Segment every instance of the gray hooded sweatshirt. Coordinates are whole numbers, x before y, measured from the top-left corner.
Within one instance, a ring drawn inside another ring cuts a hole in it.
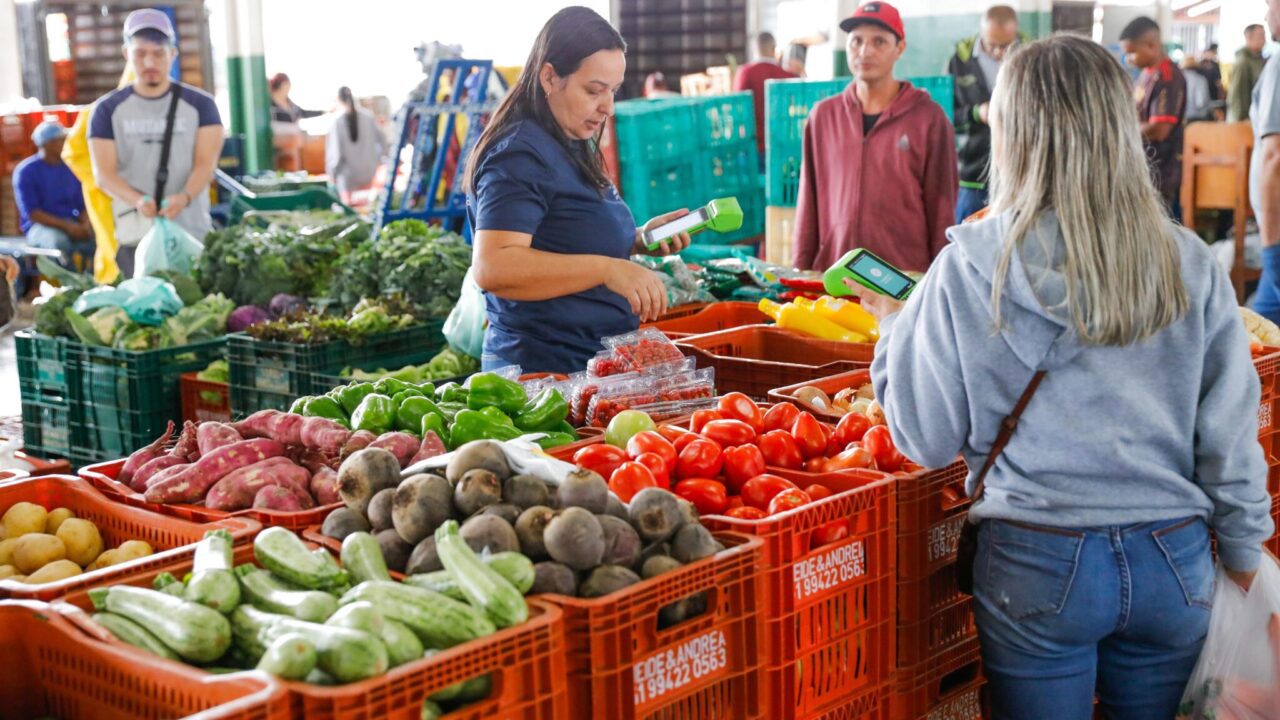
[[[971,509],[974,519],[1006,519],[1056,527],[1082,528],[1121,525],[1200,516],[1215,529],[1221,558],[1230,569],[1248,571],[1259,565],[1261,544],[1274,532],[1267,489],[1267,462],[1257,439],[1260,386],[1230,281],[1202,241],[1184,229],[1169,225],[1177,240],[1191,309],[1183,318],[1143,341],[1124,347],[1084,346],[1067,318],[1065,280],[1060,271],[1066,251],[1055,214],[1047,212],[1011,263],[1003,299],[1003,330],[994,335],[990,297],[993,275],[1009,222],[1007,214],[948,230],[951,244],[938,255],[929,272],[901,312],[884,320],[871,374],[895,443],[906,456],[927,467],[943,467],[961,453],[970,470],[968,493],[994,442],[1001,420],[1009,414],[1037,368],[1048,372],[1006,449],[987,477],[984,497]]]

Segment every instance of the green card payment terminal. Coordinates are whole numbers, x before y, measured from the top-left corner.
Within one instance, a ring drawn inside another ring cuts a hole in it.
[[[875,292],[900,300],[906,300],[914,289],[916,282],[904,273],[881,258],[864,249],[856,249],[847,253],[825,272],[823,278],[825,291],[831,296],[846,296],[851,293],[842,281],[848,277]]]
[[[645,246],[650,250],[656,250],[662,242],[683,232],[687,232],[691,235],[708,229],[721,233],[731,232],[740,228],[743,220],[743,212],[736,198],[731,197],[712,200],[705,206],[689,214],[644,233]]]

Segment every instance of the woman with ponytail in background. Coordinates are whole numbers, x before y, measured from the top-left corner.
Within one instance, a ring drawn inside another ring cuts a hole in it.
[[[371,187],[384,156],[387,152],[387,143],[372,114],[358,106],[350,89],[345,86],[339,89],[338,98],[339,104],[338,113],[327,137],[325,163],[328,176],[337,189],[343,202],[350,203],[353,193]]]

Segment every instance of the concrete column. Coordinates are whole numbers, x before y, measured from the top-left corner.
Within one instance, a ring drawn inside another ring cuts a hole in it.
[[[0,0],[0,102],[12,101],[24,97],[19,46],[17,14],[14,0]]]
[[[226,4],[228,30],[227,77],[232,119],[232,133],[244,135],[244,160],[246,173],[256,173],[273,169],[274,163],[270,123],[270,100],[266,82],[261,0],[228,0]]]

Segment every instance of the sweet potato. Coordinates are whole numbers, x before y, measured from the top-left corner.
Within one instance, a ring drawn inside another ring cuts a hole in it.
[[[268,438],[287,445],[302,445],[301,432],[304,417],[272,409],[257,411],[244,420],[233,424],[234,429],[246,438]]]
[[[285,457],[272,457],[244,468],[234,471],[217,482],[208,492],[205,499],[205,505],[211,509],[229,511],[241,510],[251,507],[258,492],[264,487],[271,485],[287,485],[305,493],[309,480],[309,474],[305,468],[300,467]]]
[[[330,465],[332,460],[317,450],[296,446],[287,448],[286,456],[296,464],[305,468],[313,474]]]
[[[447,453],[447,449],[443,442],[434,431],[428,431],[424,436],[416,453],[410,460],[408,464],[412,465],[424,460]]]
[[[420,443],[418,439],[412,435],[402,432],[388,432],[378,437],[369,447],[386,449],[393,454],[402,469],[406,467],[419,449]]]
[[[340,460],[345,460],[350,455],[369,446],[369,444],[376,440],[377,436],[373,433],[367,430],[356,430],[351,436],[341,449],[339,456]]]
[[[172,476],[183,471],[191,466],[192,463],[181,462],[179,464],[167,467],[153,474],[146,479],[146,486],[136,491],[143,493],[152,486],[159,483]]]
[[[315,417],[304,418],[294,415],[300,420],[301,426],[299,443],[308,448],[316,450],[327,456],[337,456],[352,435],[351,431],[334,421],[327,418]]]
[[[254,499],[252,507],[256,509],[263,509],[292,512],[312,509],[315,505],[310,495],[295,488],[290,485],[269,485],[260,489]]]
[[[266,439],[247,440],[219,448],[204,456],[183,471],[166,478],[163,482],[157,482],[147,489],[145,497],[147,502],[160,503],[192,503],[203,499],[209,488],[231,472],[272,457],[282,456],[285,451],[284,445],[277,441]]]
[[[152,459],[140,467],[132,476],[131,480],[127,482],[123,480],[124,475],[123,470],[118,479],[126,484],[137,492],[145,492],[150,480],[164,469],[179,465],[186,464],[186,459],[171,454],[167,454]]]
[[[197,443],[201,456],[205,455],[220,447],[232,444],[244,439],[235,429],[228,424],[219,422],[205,422],[199,425],[197,432]]]
[[[192,463],[199,459],[200,454],[198,443],[198,426],[190,421],[186,421],[175,445],[170,454],[181,459],[185,463]]]
[[[123,466],[117,479],[121,482],[132,487],[132,479],[139,470],[149,462],[164,455],[164,448],[171,438],[174,430],[174,423],[170,421],[164,434],[154,442],[132,453]]]
[[[329,467],[323,467],[314,473],[309,484],[310,492],[318,504],[325,505],[342,502],[338,487],[338,476],[336,471]]]

